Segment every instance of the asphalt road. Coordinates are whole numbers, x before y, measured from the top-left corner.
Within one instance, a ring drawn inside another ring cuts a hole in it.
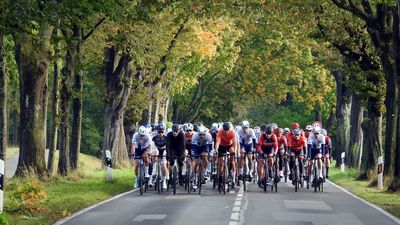
[[[315,193],[311,190],[303,189],[296,193],[290,183],[280,182],[277,193],[265,193],[255,185],[251,184],[246,192],[239,188],[234,193],[220,194],[211,188],[211,184],[207,183],[201,197],[197,194],[186,194],[183,188],[177,190],[177,196],[167,192],[159,195],[153,191],[146,193],[141,197],[137,191],[127,194],[79,213],[66,220],[60,221],[56,224],[71,225],[134,225],[138,224],[155,225],[215,225],[269,224],[274,225],[391,225],[400,223],[389,217],[379,210],[348,194],[329,183],[325,183],[325,189],[323,193]]]

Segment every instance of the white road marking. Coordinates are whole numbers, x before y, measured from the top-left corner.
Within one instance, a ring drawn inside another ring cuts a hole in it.
[[[236,206],[240,206],[241,205],[241,201],[235,201],[234,205]]]
[[[233,212],[231,215],[231,220],[239,220],[239,212]]]
[[[388,212],[378,206],[367,201],[355,195],[344,188],[328,180],[326,181],[329,183],[340,190],[351,196],[355,198],[372,207],[385,215],[391,219],[398,224],[400,224],[400,219],[394,216]]]
[[[240,207],[233,207],[233,210],[231,211],[236,212],[240,211]]]
[[[163,199],[183,199],[181,200],[190,199],[198,199],[202,197],[199,195],[169,195]]]
[[[167,215],[155,214],[149,214],[147,215],[140,215],[136,217],[131,221],[136,222],[143,222],[145,220],[160,220],[165,219]]]
[[[229,225],[238,225],[238,222],[234,221],[230,221]]]

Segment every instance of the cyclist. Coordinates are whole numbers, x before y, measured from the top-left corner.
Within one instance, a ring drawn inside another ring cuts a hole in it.
[[[305,130],[304,134],[307,139],[308,139],[308,138],[312,132],[313,131],[313,127],[311,125],[307,125],[305,128]]]
[[[295,163],[295,157],[298,157],[299,167],[299,171],[300,175],[299,176],[302,182],[303,178],[303,173],[304,163],[303,165],[304,151],[305,153],[307,147],[307,143],[304,138],[301,137],[301,130],[299,129],[295,129],[292,131],[292,135],[290,135],[288,142],[289,149],[290,153],[289,157],[290,155],[289,166],[291,172],[293,168]],[[292,180],[292,174],[290,174],[289,179]]]
[[[324,155],[325,149],[325,138],[323,134],[321,134],[320,129],[319,127],[314,127],[313,130],[313,134],[310,135],[308,139],[308,148],[310,151],[308,152],[310,159],[310,165],[313,165],[315,159],[316,161],[317,159],[318,168],[319,172],[317,176],[319,176],[319,181],[323,180],[322,169],[322,155]],[[313,166],[311,166],[311,175],[313,174],[313,170],[314,170]],[[315,176],[314,179],[316,179]],[[314,181],[313,184],[314,186]]]
[[[259,158],[258,165],[258,171],[259,179],[258,184],[261,188],[265,176],[264,165],[264,160],[267,156],[268,158],[268,162],[269,178],[272,178],[272,173],[271,171],[273,163],[273,158],[277,150],[278,146],[277,138],[276,137],[273,133],[272,128],[271,126],[266,126],[264,132],[261,136],[258,145]]]
[[[177,159],[179,170],[179,185],[183,185],[182,169],[184,156],[185,146],[185,138],[183,132],[180,131],[180,127],[177,123],[172,126],[172,130],[171,132],[167,134],[167,142],[166,146],[167,154],[167,159],[169,160],[171,168],[174,164],[175,158]]]
[[[239,164],[240,170],[239,179],[243,179],[243,167],[245,158],[245,153],[247,153],[248,164],[248,168],[251,170],[246,172],[249,173],[250,182],[251,182],[253,171],[253,164],[252,155],[253,151],[256,147],[257,143],[256,142],[256,138],[254,130],[250,127],[250,125],[248,121],[243,121],[241,127],[238,132],[239,137],[240,149],[240,160]]]
[[[325,153],[324,157],[326,170],[326,178],[329,178],[329,173],[330,163],[332,151],[332,143],[331,138],[327,135],[327,131],[324,129],[322,129],[321,132],[325,137]]]
[[[285,154],[287,153],[287,147],[288,145],[286,137],[283,134],[283,129],[281,128],[276,128],[274,132],[278,142],[278,149],[277,154],[278,152],[279,171],[279,175],[282,179],[283,177],[283,171],[282,171]]]
[[[254,127],[254,131],[256,136],[256,141],[258,144],[258,141],[261,135],[261,131],[259,126],[255,126],[257,127]]]
[[[218,132],[216,137],[216,141],[215,148],[218,152],[218,166],[219,182],[220,188],[223,181],[222,179],[222,175],[225,171],[224,170],[224,163],[223,156],[227,155],[228,150],[230,154],[229,160],[229,164],[232,165],[231,170],[231,171],[228,171],[233,178],[233,181],[235,181],[235,173],[231,173],[231,172],[232,171],[236,171],[235,158],[235,152],[237,147],[237,143],[238,143],[236,134],[232,128],[232,125],[228,122],[224,123],[223,122],[222,128]]]
[[[163,184],[162,188],[165,189],[167,188],[167,180],[169,180],[169,172],[167,168],[167,164],[166,155],[167,155],[166,148],[167,141],[165,133],[165,129],[166,129],[164,124],[160,124],[155,127],[155,128],[157,132],[157,135],[153,137],[152,141],[154,142],[155,146],[158,150],[158,155],[159,155],[161,160],[160,160],[163,177]]]
[[[203,168],[204,168],[203,172],[204,177],[205,177],[207,173],[208,163],[208,155],[212,148],[213,142],[211,135],[207,132],[207,130],[204,126],[200,126],[197,133],[195,133],[192,139],[192,157],[194,158],[193,165],[193,170],[195,175],[196,175],[194,180],[193,178],[193,189],[197,189],[197,180],[200,176],[199,172],[198,171],[199,166],[198,161],[202,160],[201,161],[202,164],[203,162]]]
[[[131,155],[133,155],[135,161],[134,166],[134,170],[137,177],[138,173],[138,168],[140,165],[140,159],[142,159],[143,158],[145,166],[144,169],[145,174],[145,178],[148,179],[149,177],[149,164],[150,162],[148,156],[148,152],[150,151],[151,152],[152,145],[151,144],[151,138],[149,134],[148,135],[147,130],[144,126],[140,126],[137,132],[133,135],[132,142]],[[134,188],[137,188],[139,185],[138,180],[137,178],[135,183]]]
[[[288,136],[290,132],[291,132],[289,128],[284,128],[283,131],[284,135],[288,140]]]

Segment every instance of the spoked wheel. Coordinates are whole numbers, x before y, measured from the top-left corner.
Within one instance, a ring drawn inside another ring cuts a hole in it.
[[[246,155],[245,157],[243,167],[243,174],[242,179],[243,177],[242,183],[243,181],[243,187],[244,191],[246,191],[246,187],[247,175],[247,170]]]
[[[142,174],[140,174],[139,177],[139,183],[140,195],[143,195],[144,191]]]
[[[177,178],[177,173],[176,168],[174,168],[173,177],[173,184],[172,182],[173,188],[173,193],[175,196],[176,192],[176,188]]]
[[[269,176],[268,171],[268,167],[267,163],[264,163],[264,175],[265,173],[264,180],[264,192],[267,193],[267,187]]]
[[[198,185],[199,193],[201,196],[202,183],[204,178],[203,177],[203,169],[202,162],[199,163],[201,163],[200,166],[198,180]]]

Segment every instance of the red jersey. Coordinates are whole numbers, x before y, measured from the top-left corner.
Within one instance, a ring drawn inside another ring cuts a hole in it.
[[[285,136],[283,135],[282,135],[278,138],[277,136],[278,142],[278,149],[281,150],[285,149],[287,146],[287,140]]]
[[[307,146],[307,141],[306,143],[305,138],[300,136],[298,140],[295,139],[293,134],[292,134],[290,135],[289,136],[289,140],[288,145],[290,150],[298,152],[300,151]]]
[[[216,139],[216,141],[220,143],[221,146],[231,146],[236,139],[236,134],[233,130],[229,130],[226,134],[225,131],[222,129],[220,129],[217,134]]]
[[[271,147],[276,154],[278,147],[278,142],[276,137],[275,134],[272,134],[270,138],[267,138],[265,134],[262,134],[260,137],[258,145],[258,150],[261,154],[263,152],[262,149],[263,148],[267,148],[271,149]]]

